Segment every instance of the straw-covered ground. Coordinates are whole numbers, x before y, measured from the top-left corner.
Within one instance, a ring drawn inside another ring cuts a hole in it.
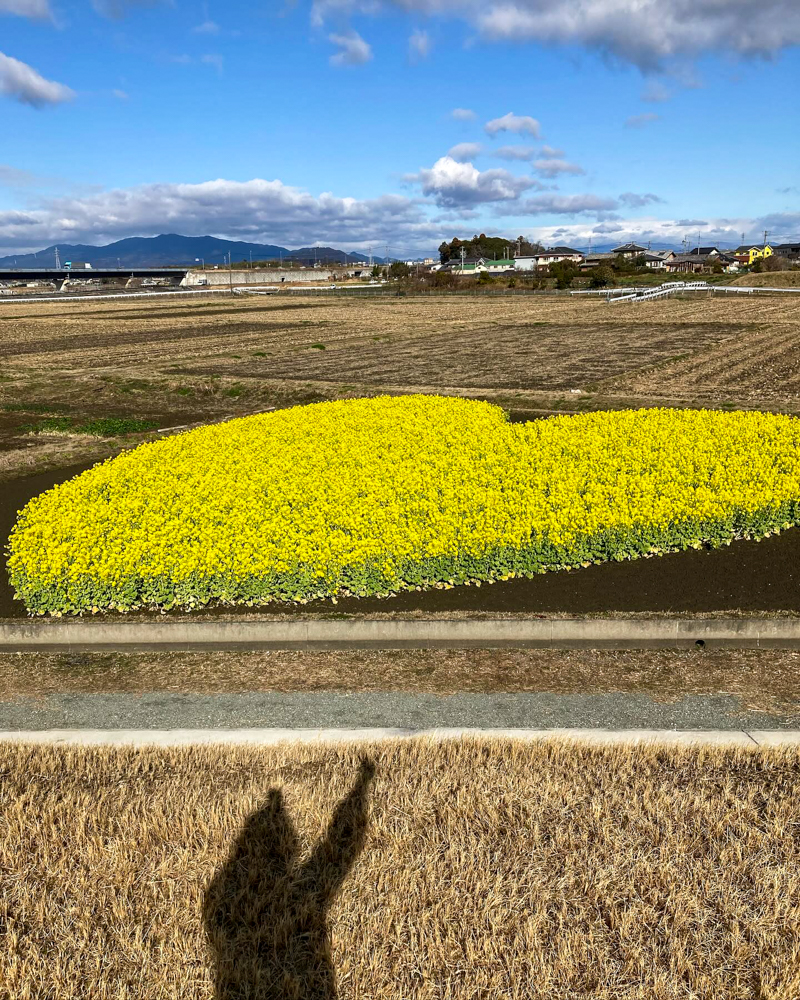
[[[0,996],[17,1000],[131,1000],[279,998],[287,1000],[470,1000],[511,997],[556,1000],[794,1000],[800,993],[800,761],[797,750],[670,749],[489,742],[414,742],[355,747],[193,748],[178,750],[80,750],[3,745],[0,763]]]
[[[800,410],[800,299],[792,296],[724,299],[690,298],[611,306],[599,299],[533,295],[506,297],[482,296],[379,297],[362,300],[294,295],[275,297],[233,297],[76,302],[4,303],[0,309],[0,477],[20,476],[33,469],[103,456],[154,435],[154,431],[114,434],[119,419],[151,421],[160,429],[315,400],[416,391],[489,398],[512,410],[550,412],[665,404]],[[107,426],[106,435],[86,431]]]

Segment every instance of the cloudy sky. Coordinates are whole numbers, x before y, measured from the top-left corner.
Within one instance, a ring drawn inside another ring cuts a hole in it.
[[[294,246],[324,244],[410,257],[433,250],[443,238],[480,232],[586,247],[634,237],[661,245],[700,241],[732,246],[768,231],[772,242],[800,239],[800,0],[436,0],[208,0],[0,0],[0,253],[36,249],[57,242],[104,243],[127,236],[177,232]]]

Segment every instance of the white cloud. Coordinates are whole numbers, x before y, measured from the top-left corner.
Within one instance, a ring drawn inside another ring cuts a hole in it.
[[[526,134],[538,139],[540,135],[540,123],[535,119],[529,116],[517,116],[512,111],[505,115],[487,122],[484,127],[487,134],[493,136],[506,131],[522,134]]]
[[[200,60],[203,64],[209,65],[213,67],[217,70],[218,74],[222,75],[224,70],[224,59],[221,54],[205,54],[201,55]]]
[[[192,28],[192,32],[197,34],[216,35],[220,33],[221,30],[220,25],[207,17],[203,22]]]
[[[322,25],[328,16],[342,17],[355,12],[374,14],[388,8],[398,8],[402,11],[464,21],[486,40],[520,43],[529,42],[581,47],[647,70],[653,70],[707,53],[718,52],[742,56],[770,57],[800,43],[800,4],[795,0],[764,0],[755,8],[750,0],[562,0],[462,0],[457,5],[448,0],[315,0],[312,10],[312,23]]]
[[[541,149],[541,153],[544,157],[551,158],[558,158],[563,157],[564,153],[562,149],[549,146],[550,145],[543,145]]]
[[[329,34],[329,41],[339,47],[340,51],[331,56],[329,60],[330,64],[337,67],[361,65],[369,61],[373,58],[371,47],[357,32],[353,31],[346,34]]]
[[[647,112],[628,117],[625,122],[625,126],[631,128],[640,128],[659,120],[660,120],[661,116],[653,112]]]
[[[578,44],[645,69],[653,69],[677,57],[695,56],[705,52],[723,51],[741,55],[772,55],[786,47],[800,43],[800,7],[795,0],[763,0],[756,13],[747,0],[714,1],[674,0],[666,4],[659,0],[524,0],[501,1],[485,7],[472,0],[465,7],[472,21],[477,23],[485,37],[498,40],[533,41],[572,45]]]
[[[624,192],[619,195],[619,201],[631,208],[640,207],[653,203],[663,203],[663,199],[652,193],[639,194],[632,192]]]
[[[463,108],[454,108],[451,113],[451,117],[456,120],[466,122],[474,121],[477,117],[476,113],[472,110]]]
[[[76,95],[70,88],[62,84],[46,79],[30,66],[14,58],[0,52],[0,94],[10,97],[22,103],[35,107],[60,104],[73,99]]]
[[[641,98],[645,102],[658,103],[668,101],[672,96],[671,92],[664,84],[657,80],[649,80],[642,91]]]
[[[0,186],[17,188],[30,186],[36,183],[38,179],[37,175],[29,171],[17,168],[7,164],[0,164]]]
[[[514,145],[507,145],[497,149],[494,154],[499,158],[515,161],[531,161],[537,154],[537,150],[533,147]]]
[[[436,161],[431,168],[421,169],[417,175],[410,175],[406,179],[419,184],[424,195],[433,198],[439,206],[452,208],[490,202],[515,201],[523,191],[540,186],[532,177],[515,177],[503,168],[480,171],[470,163],[460,163],[448,155]]]
[[[448,152],[447,156],[459,162],[467,162],[472,160],[480,154],[482,150],[481,144],[465,142],[454,145]]]
[[[612,198],[606,198],[590,194],[565,195],[544,194],[530,197],[520,202],[519,206],[520,214],[565,214],[569,215],[584,214],[594,214],[611,210],[617,207],[617,201]]]
[[[116,98],[124,101],[129,99],[128,93],[120,89],[112,89],[112,95]]]
[[[0,0],[0,14],[7,14],[25,17],[36,20],[52,20],[52,12],[48,0]]]
[[[574,175],[585,174],[585,170],[578,165],[562,159],[554,158],[546,158],[533,161],[533,166],[536,171],[547,178],[554,178],[563,174],[569,174]]]
[[[132,235],[150,236],[165,232],[178,232],[189,235],[211,234],[236,239],[300,247],[314,242],[353,245],[383,238],[390,231],[399,245],[434,245],[442,239],[442,230],[429,221],[417,200],[393,194],[362,200],[323,193],[317,196],[275,180],[228,181],[223,179],[196,184],[153,184],[98,193],[89,196],[53,199],[40,202],[38,209],[0,212],[0,237],[6,249],[35,249],[58,242],[101,244]]]
[[[419,61],[428,57],[432,48],[432,42],[430,36],[426,31],[417,29],[411,35],[408,42],[409,50],[409,55],[412,61]]]

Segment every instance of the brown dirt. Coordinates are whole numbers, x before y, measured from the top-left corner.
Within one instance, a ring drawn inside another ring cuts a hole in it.
[[[542,692],[561,694],[644,693],[659,701],[675,701],[689,695],[729,694],[739,697],[746,709],[783,715],[800,714],[800,652],[791,650],[623,651],[507,649],[425,650],[308,652],[272,651],[268,652],[34,653],[0,654],[0,700],[58,694],[133,693],[163,692],[207,694],[276,691],[303,691],[394,692],[445,694],[459,693]]]
[[[585,747],[557,743],[455,742],[436,745],[418,741],[357,747],[191,748],[169,751],[2,747],[0,797],[0,996],[5,1000],[224,1000],[245,996],[253,1000],[512,1000],[792,1000],[800,994],[800,758],[796,750]]]
[[[800,302],[793,299],[669,300],[623,309],[598,300],[546,296],[470,297],[441,295],[425,298],[382,297],[361,301],[313,298],[121,301],[4,304],[0,316],[0,480],[78,460],[105,456],[153,435],[99,441],[25,436],[23,428],[43,414],[81,417],[134,416],[157,420],[161,426],[197,423],[315,400],[407,392],[437,392],[489,399],[529,415],[659,404],[763,407],[794,412],[800,409]]]

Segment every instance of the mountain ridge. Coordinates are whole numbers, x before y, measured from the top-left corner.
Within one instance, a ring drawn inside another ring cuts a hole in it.
[[[252,260],[333,261],[340,263],[352,263],[365,258],[366,254],[350,253],[330,247],[304,247],[294,251],[277,245],[226,240],[210,236],[188,237],[172,233],[151,237],[130,237],[101,246],[59,243],[35,252],[0,256],[0,268],[27,267],[55,267],[55,250],[57,245],[62,266],[67,261],[88,263],[95,267],[138,267],[194,264],[202,260],[206,266],[226,264],[230,252],[233,263]],[[374,257],[375,262],[382,263],[382,258]]]

